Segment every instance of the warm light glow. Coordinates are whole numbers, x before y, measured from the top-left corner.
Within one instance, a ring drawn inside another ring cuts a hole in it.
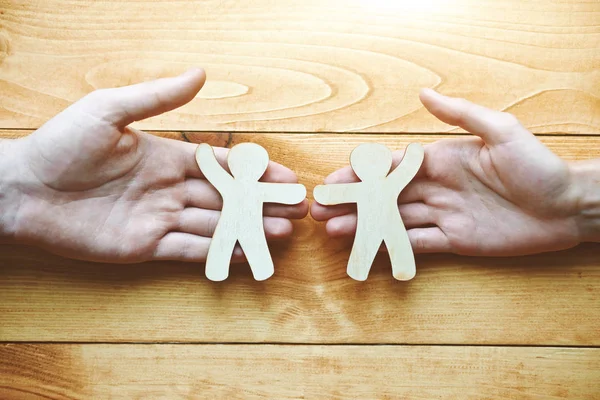
[[[440,11],[440,9],[446,8],[456,0],[359,0],[362,6],[374,10],[379,10],[383,11],[387,10],[400,11],[404,10],[409,11],[418,11],[422,12],[435,11]]]

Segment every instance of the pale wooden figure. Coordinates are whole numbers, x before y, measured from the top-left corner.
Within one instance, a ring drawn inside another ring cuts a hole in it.
[[[424,149],[420,144],[414,143],[409,145],[400,164],[390,173],[392,162],[392,152],[384,145],[373,143],[364,143],[355,148],[350,157],[351,167],[362,182],[342,184],[318,185],[314,190],[314,199],[322,205],[333,205],[347,203],[356,203],[358,216],[357,230],[347,269],[348,275],[356,280],[362,281],[366,280],[375,257],[382,242],[386,245],[392,265],[393,277],[399,280],[410,280],[415,276],[416,270],[414,257],[408,236],[400,215],[397,202],[400,192],[416,175],[424,159]]]
[[[196,152],[196,161],[205,178],[219,191],[223,200],[221,215],[212,238],[206,262],[206,277],[213,281],[221,281],[227,279],[231,258],[236,242],[240,244],[256,280],[265,280],[274,274],[274,266],[268,248],[263,225],[263,203],[299,204],[306,198],[306,188],[300,184],[290,184],[258,182],[267,169],[269,158],[267,151],[262,147],[253,143],[243,143],[235,146],[228,153],[227,161],[231,175],[219,164],[210,145],[201,143]]]

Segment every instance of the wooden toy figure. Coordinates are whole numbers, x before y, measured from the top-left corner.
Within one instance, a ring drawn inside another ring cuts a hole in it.
[[[318,185],[314,190],[314,199],[322,205],[331,205],[356,202],[358,218],[356,235],[347,267],[347,274],[355,280],[362,281],[366,280],[373,261],[383,241],[386,245],[392,265],[393,277],[399,280],[411,280],[416,274],[414,257],[408,236],[400,215],[397,202],[400,192],[416,175],[424,159],[424,148],[419,144],[413,143],[408,146],[400,164],[390,173],[392,162],[392,152],[384,145],[373,143],[365,143],[355,148],[350,157],[350,165],[361,182],[341,184]]]
[[[256,280],[265,280],[274,274],[274,266],[268,248],[263,225],[263,203],[298,204],[306,198],[306,188],[299,184],[267,183],[258,181],[267,169],[269,158],[267,151],[261,146],[251,143],[243,143],[235,146],[228,153],[227,161],[231,175],[219,164],[210,145],[201,143],[196,152],[196,160],[204,176],[221,194],[223,201],[222,211],[211,242],[206,262],[206,277],[213,281],[221,281],[227,279],[231,258],[236,242],[240,244]]]

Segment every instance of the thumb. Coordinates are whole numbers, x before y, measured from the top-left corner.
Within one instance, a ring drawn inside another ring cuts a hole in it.
[[[420,100],[429,112],[441,121],[451,125],[460,127],[469,132],[482,138],[486,144],[491,146],[513,141],[519,139],[523,139],[523,135],[533,137],[531,133],[519,123],[516,117],[508,113],[495,111],[470,102],[464,99],[450,97],[442,95],[431,89],[422,89],[420,93]]]
[[[206,77],[204,70],[198,68],[194,68],[176,77],[164,78],[123,87],[97,90],[86,96],[82,101],[80,105],[86,112],[112,124],[121,129],[133,122],[141,120],[173,110],[191,101],[205,83]]]

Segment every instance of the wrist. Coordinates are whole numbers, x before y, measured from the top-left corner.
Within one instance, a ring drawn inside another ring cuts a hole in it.
[[[600,242],[600,159],[571,163],[570,167],[573,179],[574,196],[576,200],[576,208],[577,212],[576,219],[580,238],[582,242]]]
[[[19,216],[19,212],[24,201],[24,196],[22,191],[21,178],[23,171],[22,165],[23,165],[21,152],[23,139],[12,140],[3,138],[0,142],[0,243],[15,243],[17,236],[17,227]]]

